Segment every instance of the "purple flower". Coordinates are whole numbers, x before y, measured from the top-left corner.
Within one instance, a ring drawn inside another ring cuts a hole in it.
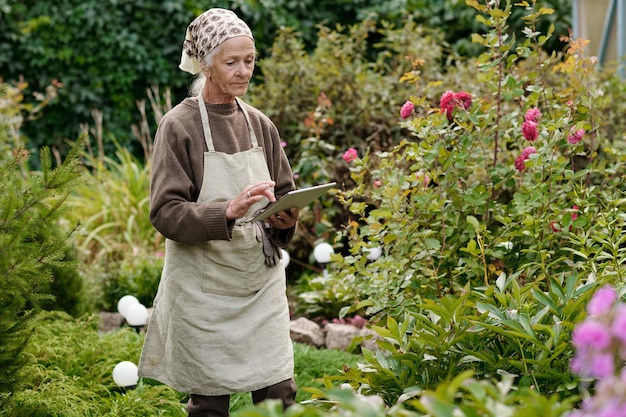
[[[591,315],[601,315],[606,313],[610,311],[612,307],[617,300],[617,294],[615,290],[610,286],[606,286],[601,288],[594,294],[589,303],[587,307],[587,312]]]
[[[590,361],[588,376],[593,377],[600,378],[607,377],[613,375],[615,368],[614,358],[612,353],[598,353],[593,356]]]
[[[611,335],[609,331],[605,326],[598,322],[588,320],[577,325],[572,334],[572,342],[575,347],[579,349],[584,349],[588,347],[597,350],[605,349],[610,345],[611,339]]]
[[[414,103],[410,101],[406,101],[401,108],[400,114],[402,119],[407,119],[412,113],[414,109]]]
[[[615,316],[611,327],[612,333],[615,337],[623,343],[626,344],[626,305],[619,305],[615,312]]]

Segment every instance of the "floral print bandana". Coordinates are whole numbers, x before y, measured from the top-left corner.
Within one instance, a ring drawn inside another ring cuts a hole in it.
[[[239,36],[247,36],[253,39],[252,33],[249,27],[243,20],[239,19],[235,13],[230,10],[218,8],[213,8],[206,11],[190,23],[187,29],[179,68],[193,75],[198,74],[201,70],[200,61],[212,50],[220,44],[228,39]]]

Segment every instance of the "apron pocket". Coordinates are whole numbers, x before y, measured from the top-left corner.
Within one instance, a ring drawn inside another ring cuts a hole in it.
[[[271,276],[271,269],[265,265],[262,243],[257,240],[255,226],[251,223],[245,223],[234,227],[231,241],[209,241],[204,254],[202,292],[231,296],[248,296],[258,291],[267,283]]]

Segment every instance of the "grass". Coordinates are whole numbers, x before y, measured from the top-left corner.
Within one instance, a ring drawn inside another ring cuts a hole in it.
[[[186,395],[154,381],[141,379],[136,389],[125,391],[116,385],[112,377],[112,369],[120,360],[138,363],[144,336],[126,328],[100,335],[97,330],[98,316],[87,316],[77,319],[60,312],[43,313],[26,351],[33,361],[25,371],[23,389],[9,397],[0,397],[0,416],[13,417],[82,417],[185,416]],[[304,388],[311,387],[321,388],[323,384],[319,379],[326,375],[337,375],[344,366],[354,367],[361,357],[343,351],[319,349],[304,344],[294,344],[296,382],[300,388],[296,398],[298,402],[311,398]],[[252,403],[249,394],[235,394],[231,400],[231,411],[237,410]]]

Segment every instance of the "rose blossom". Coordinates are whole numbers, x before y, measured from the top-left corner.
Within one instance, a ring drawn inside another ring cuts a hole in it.
[[[515,168],[520,172],[524,171],[526,167],[525,165],[525,161],[530,158],[530,155],[536,153],[536,149],[534,147],[530,146],[525,148],[524,148],[521,153],[515,161]]]
[[[585,134],[585,130],[583,129],[579,129],[575,131],[572,127],[571,132],[568,136],[567,141],[571,144],[575,144],[579,143],[582,139],[584,134]]]
[[[454,108],[455,95],[453,91],[447,90],[442,96],[440,100],[440,109],[441,113],[445,113],[449,121],[453,120],[452,119],[452,115]]]
[[[452,91],[448,90],[442,96],[440,100],[440,112],[445,113],[448,120],[452,122],[455,107],[461,107],[464,109],[468,109],[472,103],[472,99],[469,93],[464,91],[460,91],[456,93]]]
[[[462,106],[464,108],[462,109],[467,109],[471,106],[472,102],[472,99],[470,94],[464,91],[460,91],[456,93],[455,92],[454,98],[457,104]]]
[[[522,127],[522,133],[525,139],[529,141],[533,142],[537,139],[538,135],[537,123],[533,121],[529,120],[527,120],[523,122]]]
[[[414,103],[409,100],[404,103],[401,108],[400,114],[402,119],[407,119],[412,113],[414,109]]]
[[[539,109],[537,108],[530,108],[532,109],[528,109],[525,115],[525,121],[531,121],[537,123],[541,117],[541,113]]]
[[[343,159],[348,163],[349,163],[357,159],[358,158],[358,154],[355,148],[349,148],[343,155]]]

